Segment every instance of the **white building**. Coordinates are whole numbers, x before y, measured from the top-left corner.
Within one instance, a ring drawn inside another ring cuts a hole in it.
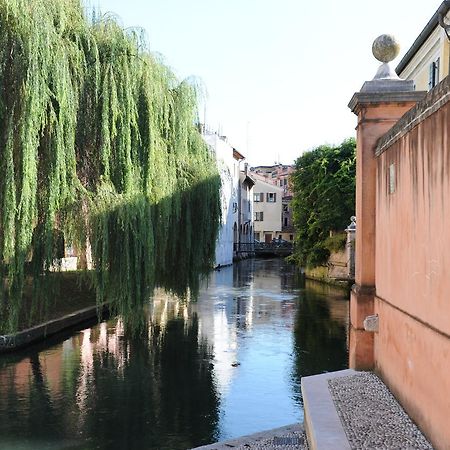
[[[245,157],[231,146],[224,137],[220,136],[216,133],[204,132],[203,137],[210,147],[215,153],[221,179],[221,208],[222,216],[218,239],[216,245],[216,266],[224,266],[232,264],[234,252],[234,244],[238,242],[238,237],[235,232],[238,228],[239,218],[240,181],[240,163]]]
[[[240,174],[239,213],[237,227],[235,227],[235,254],[236,257],[247,257],[253,250],[253,197],[253,188],[256,182],[249,175],[247,163],[245,165],[245,169]]]

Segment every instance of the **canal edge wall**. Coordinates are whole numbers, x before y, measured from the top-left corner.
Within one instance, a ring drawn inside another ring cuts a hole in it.
[[[46,339],[53,335],[60,333],[68,329],[79,327],[86,322],[93,320],[102,320],[109,317],[110,311],[108,303],[104,303],[98,306],[88,307],[49,321],[21,331],[16,333],[0,335],[0,354],[16,351]]]

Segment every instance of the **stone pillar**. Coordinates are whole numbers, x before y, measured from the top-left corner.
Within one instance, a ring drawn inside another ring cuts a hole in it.
[[[357,221],[355,267],[355,283],[351,292],[350,315],[350,367],[357,369],[372,369],[374,365],[374,334],[364,330],[363,320],[374,313],[374,298],[376,291],[375,264],[376,244],[376,195],[377,163],[375,153],[375,148],[378,141],[399,119],[423,97],[424,93],[415,91],[413,81],[400,80],[388,64],[398,53],[398,45],[390,35],[383,35],[375,40],[373,48],[374,56],[383,62],[373,80],[365,82],[360,92],[354,94],[348,106],[357,115],[356,184],[356,215]]]

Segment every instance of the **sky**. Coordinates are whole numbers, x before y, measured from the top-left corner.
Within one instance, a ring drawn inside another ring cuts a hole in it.
[[[394,68],[440,5],[442,0],[324,0],[318,1],[286,0],[87,0],[103,13],[111,12],[117,15],[123,27],[139,27],[145,30],[151,52],[161,54],[180,79],[195,76],[205,88],[205,98],[199,106],[200,118],[212,129],[227,137],[230,143],[242,153],[251,165],[272,164],[276,162],[290,164],[305,151],[323,144],[338,144],[348,137],[355,136],[356,118],[346,106],[355,91],[359,91],[364,81],[373,79],[379,64],[371,54],[372,41],[381,34],[387,33],[395,35],[401,46],[400,56],[393,62]]]

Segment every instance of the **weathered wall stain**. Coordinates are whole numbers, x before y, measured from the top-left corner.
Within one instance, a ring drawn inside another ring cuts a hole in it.
[[[447,78],[421,102],[402,117],[392,129],[378,141],[376,152],[377,158],[375,274],[376,285],[375,312],[379,315],[380,329],[375,335],[374,348],[375,367],[412,417],[419,425],[437,449],[449,448],[450,436],[447,417],[450,412],[450,398],[442,393],[450,391],[450,299],[450,182],[450,148],[449,144],[450,122],[450,79]],[[389,166],[395,164],[395,192],[389,192]]]

